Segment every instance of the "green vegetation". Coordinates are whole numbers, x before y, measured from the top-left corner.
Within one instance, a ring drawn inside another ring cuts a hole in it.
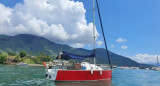
[[[43,52],[40,52],[37,57],[33,57],[32,59],[35,63],[42,64],[44,62],[52,61],[52,60],[51,56],[48,55]]]
[[[19,54],[14,53],[16,52],[10,51],[8,52],[8,56],[6,55],[0,54],[0,64],[2,64],[7,63],[5,64],[15,63],[22,62],[30,64],[42,64],[44,62],[52,61],[52,60],[51,56],[46,54],[43,52],[38,53],[36,56],[31,55],[31,53],[27,54],[27,52],[23,50],[22,51],[21,50]]]
[[[7,56],[5,55],[0,55],[0,64],[4,64],[6,61]]]
[[[20,53],[20,57],[25,57],[27,55],[27,51],[26,53],[23,49]]]
[[[13,58],[13,62],[22,62],[22,58],[21,58],[18,56],[16,56],[14,60]]]
[[[12,51],[13,52],[8,52],[8,55],[12,56],[16,56],[16,53]]]

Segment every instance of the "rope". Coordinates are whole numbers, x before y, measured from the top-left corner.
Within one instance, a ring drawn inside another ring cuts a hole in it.
[[[99,18],[101,26],[102,31],[105,44],[106,52],[108,59],[111,70],[112,68],[110,59],[109,52],[107,46],[106,40],[103,28],[101,17],[99,9],[98,0],[96,0],[97,7]]]

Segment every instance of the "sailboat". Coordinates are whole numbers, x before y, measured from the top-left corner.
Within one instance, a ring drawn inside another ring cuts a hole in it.
[[[157,65],[158,63],[157,67],[152,67],[152,70],[160,71],[159,63],[158,54],[157,52]]]
[[[44,62],[44,65],[46,76],[47,79],[55,81],[88,81],[103,80],[107,80],[112,78],[112,68],[108,52],[106,41],[103,29],[103,27],[100,14],[98,3],[98,1],[96,0],[96,4],[100,21],[101,26],[104,40],[106,51],[106,52],[108,59],[110,68],[108,69],[103,66],[98,66],[96,63],[96,59],[95,50],[96,52],[95,45],[95,37],[96,39],[95,32],[95,11],[94,0],[93,1],[93,34],[94,48],[92,53],[88,55],[80,55],[74,54],[71,52],[63,51],[59,54],[54,62]],[[88,62],[77,62],[69,63],[68,59],[69,60],[71,59],[82,60],[87,58],[94,58],[94,63],[92,64]]]

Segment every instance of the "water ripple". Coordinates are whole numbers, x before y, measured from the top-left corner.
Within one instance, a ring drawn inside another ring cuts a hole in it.
[[[160,71],[156,71],[150,70],[151,71],[145,70],[127,69],[115,69],[113,72],[112,76],[112,80],[107,81],[83,82],[56,82],[50,81],[45,79],[45,75],[44,68],[42,67],[26,67],[12,66],[0,65],[0,86],[160,86]]]

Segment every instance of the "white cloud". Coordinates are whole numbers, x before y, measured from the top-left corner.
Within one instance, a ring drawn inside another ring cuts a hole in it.
[[[88,47],[91,47],[91,44],[89,44]]]
[[[121,46],[121,49],[127,49],[129,47],[127,46]]]
[[[72,45],[71,46],[75,48],[80,48],[84,47],[84,44],[80,43],[75,43]]]
[[[115,41],[121,43],[122,42],[126,42],[127,40],[128,39],[124,39],[120,37],[121,38],[119,38]]]
[[[7,9],[4,5],[0,4],[0,13],[1,11],[0,16],[0,24],[8,23],[10,20],[9,16],[11,15],[12,9],[8,8]]]
[[[112,48],[116,47],[112,44],[111,47]]]
[[[103,43],[104,42],[99,40],[95,43],[97,43],[97,46],[101,46]]]
[[[92,41],[92,30],[93,24],[91,23],[87,23],[85,16],[86,11],[82,2],[70,0],[24,0],[24,3],[22,3],[16,4],[15,8],[10,8],[3,6],[5,5],[0,4],[0,34],[14,35],[21,34],[30,34],[44,37],[52,41],[59,43],[72,43],[76,45],[77,43],[85,45],[86,44],[90,44]],[[99,35],[97,31],[96,29],[96,35]]]
[[[138,54],[134,56],[133,56],[130,58],[140,63],[145,63],[152,64],[156,64],[157,62],[157,55],[150,55],[148,53],[144,54]]]

